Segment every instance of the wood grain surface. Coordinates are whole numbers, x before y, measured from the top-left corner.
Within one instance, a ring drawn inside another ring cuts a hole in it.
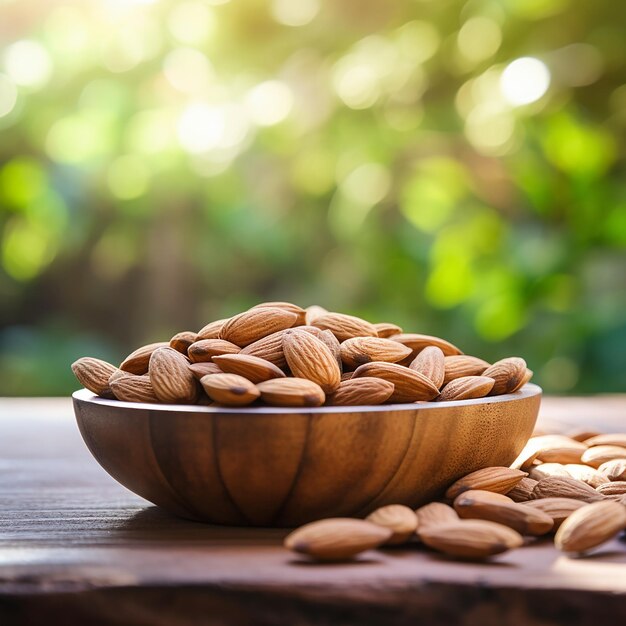
[[[455,563],[416,546],[365,553],[357,562],[338,565],[312,565],[282,549],[283,530],[212,527],[175,518],[121,487],[96,464],[80,438],[69,400],[4,400],[0,400],[0,622],[2,626],[46,624],[87,625],[288,624],[292,625],[351,624],[453,624],[489,626],[569,624],[615,625],[626,621],[626,542],[617,539],[585,558],[571,559],[557,552],[546,539],[483,564]],[[626,429],[626,397],[582,399],[544,399],[539,428],[567,432],[583,426],[607,432]]]

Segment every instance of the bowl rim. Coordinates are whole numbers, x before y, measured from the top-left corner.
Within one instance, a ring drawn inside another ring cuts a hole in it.
[[[537,385],[532,383],[528,383],[520,389],[513,393],[468,400],[372,405],[334,406],[310,407],[274,407],[268,406],[246,407],[229,407],[181,404],[161,404],[123,401],[103,398],[97,396],[85,388],[75,391],[72,395],[74,401],[111,407],[121,409],[148,410],[162,412],[221,414],[254,415],[292,414],[296,412],[300,414],[334,414],[361,412],[388,412],[426,409],[431,410],[444,409],[452,407],[495,404],[505,402],[513,402],[541,395],[543,390]]]

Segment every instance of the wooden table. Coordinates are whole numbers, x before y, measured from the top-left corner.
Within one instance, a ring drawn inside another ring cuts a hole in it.
[[[547,539],[501,556],[486,564],[452,562],[416,546],[364,554],[358,562],[336,565],[309,564],[280,547],[285,531],[212,527],[174,518],[124,489],[108,476],[89,455],[77,431],[69,399],[9,400],[0,401],[0,626],[48,624],[63,626],[228,624],[247,625],[392,624],[504,626],[510,625],[591,624],[601,626],[626,623],[626,542],[617,539],[588,557],[573,559],[558,553]],[[626,397],[607,397],[592,399],[544,399],[539,429],[566,431],[585,425],[605,431],[626,430]]]

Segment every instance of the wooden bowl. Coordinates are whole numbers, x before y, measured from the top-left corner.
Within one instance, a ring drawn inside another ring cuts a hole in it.
[[[397,502],[414,508],[440,495],[451,482],[468,473],[487,466],[507,466],[516,458],[533,431],[540,403],[541,388],[530,383],[514,394],[463,401],[354,407],[329,407],[298,409],[263,407],[246,409],[130,403],[98,398],[85,389],[72,394],[80,433],[95,458],[111,476],[136,494],[180,516],[206,522],[231,525],[288,527],[331,516],[364,516],[380,506]]]

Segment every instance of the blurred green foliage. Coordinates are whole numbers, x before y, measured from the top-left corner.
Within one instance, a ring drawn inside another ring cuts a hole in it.
[[[492,360],[513,354],[524,356],[547,392],[626,391],[626,180],[624,170],[626,4],[601,0],[592,3],[569,0],[333,0],[104,0],[89,2],[0,1],[0,395],[66,394],[76,387],[68,367],[77,356],[90,355],[116,361],[137,346],[236,312],[261,300],[291,300],[305,306],[312,303],[448,338],[468,352]]]

